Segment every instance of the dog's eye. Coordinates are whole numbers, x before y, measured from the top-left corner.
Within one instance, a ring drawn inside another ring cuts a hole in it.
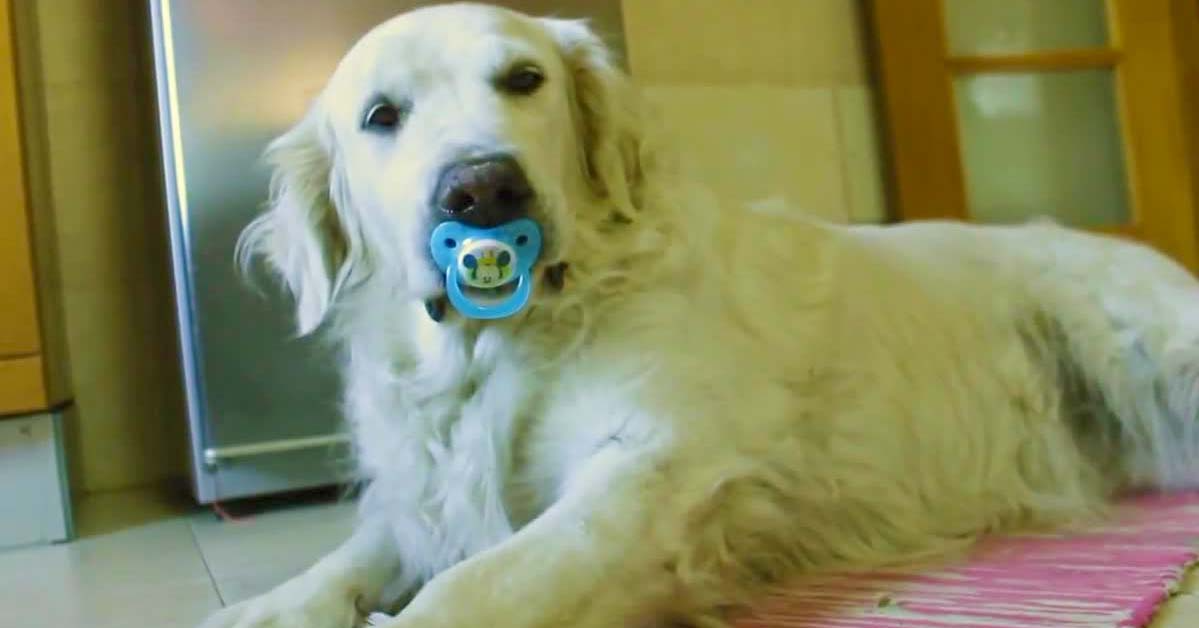
[[[544,83],[545,79],[544,73],[538,67],[525,65],[515,68],[500,79],[499,85],[503,90],[513,94],[524,95],[532,94]]]
[[[400,125],[402,117],[402,112],[400,108],[392,104],[384,102],[374,104],[370,107],[365,116],[362,123],[362,129],[367,130],[385,132],[393,130]]]

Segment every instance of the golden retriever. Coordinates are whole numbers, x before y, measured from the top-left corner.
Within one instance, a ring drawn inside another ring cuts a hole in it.
[[[380,25],[350,49],[306,117],[267,149],[275,173],[271,206],[242,236],[242,261],[262,254],[295,297],[300,331],[328,333],[343,348],[344,401],[365,488],[358,531],[342,547],[268,593],[221,611],[204,624],[208,628],[348,628],[368,621],[391,628],[605,628],[671,623],[716,627],[765,585],[804,571],[908,560],[954,550],[991,531],[1052,524],[1096,515],[1116,491],[1196,485],[1199,475],[1199,287],[1186,271],[1146,247],[1045,224],[987,228],[944,222],[855,228],[719,205],[674,160],[649,109],[584,22],[528,17],[495,7],[460,3],[416,10]],[[520,217],[536,220],[545,237],[529,303],[515,315],[490,321],[466,317],[444,298],[446,274],[429,257],[429,234],[448,218],[492,226]]]

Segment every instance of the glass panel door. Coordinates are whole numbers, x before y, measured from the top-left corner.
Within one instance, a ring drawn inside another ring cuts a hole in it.
[[[1199,5],[1190,0],[872,0],[871,11],[885,113],[892,197],[898,220],[953,219],[992,223],[1022,222],[1034,216],[1047,216],[1069,225],[1140,240],[1167,253],[1191,269],[1199,270],[1199,113],[1199,53]]]
[[[1017,53],[1036,51],[1104,47],[1110,40],[1105,0],[944,0],[944,13],[949,54],[955,55],[979,55]]]
[[[1113,72],[1107,69],[1055,72],[970,74],[954,79],[962,157],[970,216],[988,224],[1021,222],[1049,214],[1067,225],[1083,227],[1108,227],[1130,223],[1129,197]]]
[[[1105,0],[942,0],[948,66],[951,70],[961,162],[965,181],[967,212],[972,219],[989,223],[1014,223],[1048,215],[1071,227],[1116,228],[1133,222],[1116,85],[1117,54],[1109,44],[1108,19]]]

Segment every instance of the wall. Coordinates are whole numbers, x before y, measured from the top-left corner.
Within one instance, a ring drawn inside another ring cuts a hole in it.
[[[40,116],[40,133],[26,136],[33,152],[42,156],[36,178],[47,189],[35,211],[53,211],[71,379],[77,401],[67,429],[71,470],[77,489],[93,492],[161,482],[184,473],[183,420],[179,388],[164,226],[156,158],[148,52],[148,24],[143,2],[113,2],[109,0],[57,0],[19,3],[16,19],[27,73],[21,80],[36,104],[26,107]]]
[[[695,171],[728,203],[770,203],[840,221],[880,222],[886,215],[873,91],[870,85],[861,2],[854,0],[626,0],[623,4],[631,73],[660,109]]]

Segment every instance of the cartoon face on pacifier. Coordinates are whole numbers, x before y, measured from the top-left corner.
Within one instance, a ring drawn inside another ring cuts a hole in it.
[[[430,237],[430,251],[436,265],[444,271],[446,292],[449,300],[459,312],[470,318],[493,319],[509,316],[521,310],[530,299],[532,288],[532,269],[541,251],[541,232],[538,224],[531,219],[523,218],[490,228],[482,228],[455,222],[444,222],[436,227]]]
[[[504,243],[493,241],[488,242],[472,243],[471,247],[459,256],[460,276],[467,285],[477,288],[495,288],[503,285],[514,277],[513,266],[514,254]]]

